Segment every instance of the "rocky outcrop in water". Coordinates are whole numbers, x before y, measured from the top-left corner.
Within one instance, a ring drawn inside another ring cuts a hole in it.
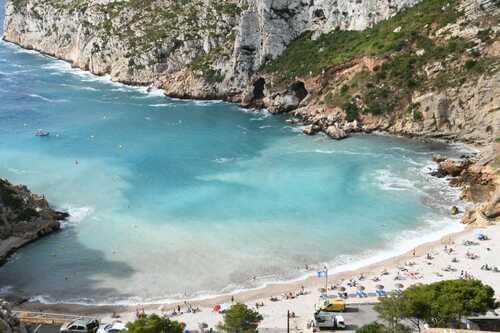
[[[60,229],[60,221],[68,217],[68,213],[58,212],[50,208],[45,198],[30,192],[26,186],[16,186],[3,179],[0,178],[0,264],[4,262],[9,254],[26,244],[52,232]]]
[[[455,160],[447,159],[443,157],[439,158],[438,170],[433,175],[440,177],[451,177],[450,184],[462,188],[462,198],[472,203],[472,206],[466,209],[462,219],[462,223],[482,226],[500,221],[500,142],[486,147],[476,156]]]

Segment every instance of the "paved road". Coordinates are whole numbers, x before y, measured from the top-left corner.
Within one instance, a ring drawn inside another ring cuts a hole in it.
[[[342,313],[343,316],[347,325],[347,329],[341,332],[353,332],[360,327],[364,325],[372,322],[377,320],[377,313],[373,309],[373,305],[350,305],[346,312]],[[59,326],[51,325],[42,325],[36,333],[59,333]],[[266,329],[265,328],[258,330],[262,333],[286,333],[286,330],[274,329]],[[36,326],[30,326],[28,332],[32,333]],[[324,330],[320,332],[328,333],[330,331]]]
[[[373,309],[373,305],[358,305],[356,306],[352,306],[343,314],[345,321],[347,325],[347,331],[351,332],[366,324],[370,323],[378,319],[378,315]]]

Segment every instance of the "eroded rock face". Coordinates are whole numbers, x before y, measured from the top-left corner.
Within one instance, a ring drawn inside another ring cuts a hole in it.
[[[440,156],[436,159],[440,161],[438,171],[433,175],[440,176],[448,176],[453,177],[449,183],[453,186],[457,186],[462,188],[462,198],[472,203],[472,206],[467,208],[464,212],[462,219],[462,223],[483,226],[500,221],[500,180],[499,176],[500,172],[500,143],[496,143],[488,146],[483,149],[478,156],[468,157],[461,160],[450,160]],[[455,215],[459,213],[458,207],[453,206],[450,214]]]
[[[45,198],[32,193],[24,186],[14,186],[7,181],[0,178],[0,264],[4,262],[8,255],[20,247],[36,239],[54,231],[59,230],[60,226],[59,221],[63,220],[68,217],[68,213],[58,212],[50,208]]]
[[[266,105],[268,106],[270,112],[274,113],[278,113],[287,112],[298,108],[301,102],[308,94],[307,90],[304,83],[300,81],[296,81],[291,84],[285,91],[276,93],[268,98]]]
[[[12,312],[11,306],[4,300],[0,299],[0,332],[5,333],[27,333],[26,328],[21,324],[19,320]]]

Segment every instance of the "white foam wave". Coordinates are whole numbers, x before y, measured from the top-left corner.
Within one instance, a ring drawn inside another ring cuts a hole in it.
[[[227,163],[230,162],[234,160],[234,158],[229,158],[219,157],[221,158],[217,158],[212,161],[219,164]]]
[[[62,210],[67,211],[69,215],[70,215],[68,219],[68,223],[72,223],[74,224],[79,223],[83,221],[91,215],[93,214],[94,210],[94,208],[85,206],[81,207],[74,207],[70,205],[64,205],[62,206]],[[63,226],[65,226],[64,223]]]
[[[411,191],[422,192],[417,186],[416,182],[409,179],[400,177],[396,175],[388,169],[380,169],[374,171],[373,176],[376,181],[376,185],[382,190],[387,191]]]
[[[408,148],[398,147],[391,147],[386,150],[395,151],[397,151],[414,155],[432,156],[434,154],[431,152],[422,152],[406,149]]]
[[[157,108],[171,106],[173,105],[170,103],[160,103],[156,104],[151,104],[148,106]]]
[[[198,106],[209,106],[211,105],[223,103],[223,101],[221,100],[190,100],[192,103]]]
[[[287,125],[288,126],[283,126],[283,128],[291,131],[295,133],[303,133],[303,130],[307,127],[305,126],[299,125],[295,126],[291,126]]]
[[[20,169],[14,168],[8,168],[7,170],[12,173],[18,175],[23,175],[28,173],[28,171]]]
[[[68,102],[68,100],[64,99],[52,99],[36,94],[28,94],[29,97],[40,99],[47,102],[59,103]]]

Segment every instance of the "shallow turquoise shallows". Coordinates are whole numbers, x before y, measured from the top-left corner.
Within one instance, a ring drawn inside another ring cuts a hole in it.
[[[449,206],[456,203],[457,193],[446,187],[446,182],[428,176],[432,153],[455,154],[454,150],[439,144],[430,145],[384,136],[358,136],[339,142],[321,136],[307,137],[285,123],[284,119],[261,112],[245,111],[234,105],[218,102],[179,101],[167,98],[158,92],[148,93],[144,89],[130,88],[72,69],[69,65],[2,42],[0,46],[0,176],[27,185],[35,192],[45,194],[54,207],[67,210],[73,215],[63,230],[21,249],[0,271],[0,286],[3,292],[17,292],[49,302],[138,302],[188,296],[192,297],[260,286],[268,282],[304,276],[303,266],[327,263],[333,272],[408,249],[420,242],[460,228],[449,216]],[[50,137],[34,137],[36,129],[50,131]]]

